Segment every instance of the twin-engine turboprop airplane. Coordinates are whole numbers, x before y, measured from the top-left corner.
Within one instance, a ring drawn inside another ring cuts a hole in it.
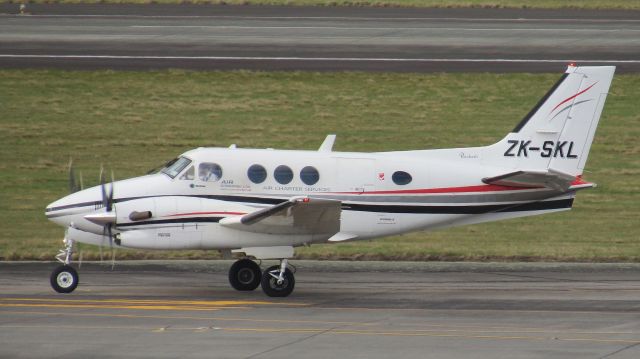
[[[376,238],[414,231],[448,227],[570,210],[577,190],[595,186],[581,178],[614,72],[615,67],[578,67],[570,65],[564,75],[511,132],[496,144],[484,147],[370,153],[332,152],[335,135],[329,135],[317,151],[226,148],[198,148],[182,154],[156,173],[81,190],[50,204],[46,209],[46,217],[66,228],[65,247],[57,257],[63,264],[51,274],[51,284],[57,292],[71,293],[78,285],[78,275],[71,265],[74,242],[138,249],[217,249],[227,255],[238,253],[243,256],[230,267],[229,281],[236,290],[254,290],[259,284],[268,296],[288,296],[294,288],[295,281],[287,259],[293,256],[295,247],[314,244]],[[254,260],[279,259],[281,264],[262,271]]]

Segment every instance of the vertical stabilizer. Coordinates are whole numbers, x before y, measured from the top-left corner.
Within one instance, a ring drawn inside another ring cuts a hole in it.
[[[582,174],[612,79],[615,70],[614,66],[589,66],[583,67],[569,66],[565,74],[509,134],[499,142],[485,148],[484,159],[487,164],[524,170],[536,170],[540,171],[551,170],[573,176]]]

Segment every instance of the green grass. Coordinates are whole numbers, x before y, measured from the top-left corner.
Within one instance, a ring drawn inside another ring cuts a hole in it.
[[[30,0],[24,2],[33,3],[119,3],[150,4],[154,3],[163,4],[181,4],[185,3],[198,4],[261,5],[285,5],[308,6],[345,6],[404,7],[418,7],[463,8],[469,7],[490,8],[536,8],[559,9],[563,8],[586,9],[615,9],[640,10],[640,1],[634,0],[565,0],[561,1],[555,0]],[[24,1],[16,0],[4,0],[0,2],[19,3]]]
[[[77,170],[82,171],[86,185],[97,183],[100,164],[113,169],[117,179],[139,175],[188,149],[201,146],[226,146],[316,149],[327,133],[338,133],[337,151],[381,151],[479,145],[493,143],[507,133],[552,85],[561,74],[419,74],[268,72],[211,72],[165,71],[151,72],[0,70],[0,259],[51,259],[61,245],[63,230],[45,219],[44,206],[67,193],[67,161],[73,156]],[[387,259],[513,260],[640,261],[640,112],[637,100],[640,96],[640,75],[616,75],[586,169],[585,178],[600,184],[598,188],[579,193],[573,211],[562,213],[356,243],[315,246],[298,250],[298,255],[306,258]],[[118,258],[214,258],[216,252],[152,252],[120,251]],[[99,249],[84,245],[85,258],[97,258]]]

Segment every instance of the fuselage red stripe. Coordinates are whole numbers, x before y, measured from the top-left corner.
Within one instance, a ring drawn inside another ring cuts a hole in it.
[[[456,193],[479,192],[515,191],[518,190],[529,190],[537,188],[525,187],[515,187],[495,185],[480,185],[476,186],[453,187],[441,188],[422,189],[402,190],[377,191],[361,192],[330,192],[333,194],[435,194]]]

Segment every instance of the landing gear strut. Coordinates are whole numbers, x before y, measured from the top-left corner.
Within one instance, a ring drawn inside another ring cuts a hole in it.
[[[251,291],[255,289],[260,285],[261,277],[261,271],[259,265],[250,259],[240,259],[232,265],[229,271],[229,282],[234,289],[241,291]]]
[[[271,297],[285,297],[291,294],[295,285],[295,280],[293,272],[287,268],[288,264],[288,259],[282,259],[280,265],[273,266],[264,271],[262,275],[261,285],[264,293]]]
[[[63,264],[57,267],[51,274],[50,281],[52,288],[59,293],[71,293],[77,288],[79,278],[77,271],[70,265],[73,252],[74,241],[70,239],[66,238],[62,242],[66,245],[55,258]]]

